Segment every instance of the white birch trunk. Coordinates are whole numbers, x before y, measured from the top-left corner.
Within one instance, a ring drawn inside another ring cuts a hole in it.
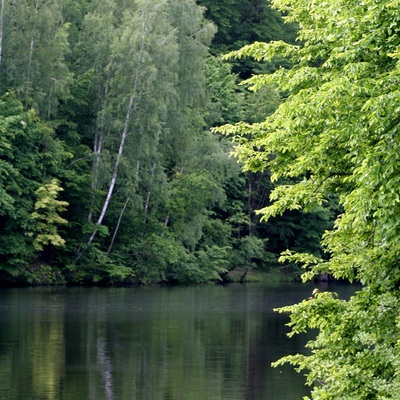
[[[109,247],[107,251],[107,257],[111,251],[121,223],[123,216],[128,205],[135,190],[133,190],[129,195],[122,208],[115,228],[113,234]],[[136,182],[138,179],[140,165],[140,161],[137,161],[136,172],[136,177],[135,175]]]
[[[147,193],[146,202],[145,201],[144,212],[145,216],[144,221],[145,223],[147,219],[148,210],[151,196],[151,191],[150,189]],[[153,181],[153,179],[155,174],[155,170],[157,165],[155,162],[152,167],[151,173],[151,177]]]
[[[108,256],[111,251],[114,244],[115,239],[119,230],[120,225],[124,214],[128,204],[129,204],[131,197],[130,195],[129,195],[124,204],[119,215],[119,216],[116,227],[115,227],[111,241],[106,254]]]
[[[106,213],[111,200],[112,195],[114,190],[118,175],[118,171],[122,156],[127,136],[128,135],[129,123],[134,107],[134,100],[135,90],[134,90],[129,100],[128,109],[125,117],[124,126],[121,136],[118,152],[109,186],[108,192],[101,211],[96,223],[97,226],[101,225]],[[97,227],[90,236],[86,246],[88,246],[91,244],[98,231]]]
[[[3,26],[4,16],[5,0],[1,0],[0,20],[0,69],[2,65],[3,51]]]
[[[39,5],[36,1],[35,6],[35,17],[32,34],[31,36],[29,54],[27,70],[26,77],[28,82],[31,80],[32,70],[33,57],[35,41],[36,20],[36,15],[39,9]]]
[[[118,151],[106,197],[99,216],[95,224],[96,226],[86,243],[85,247],[79,251],[76,259],[79,260],[87,248],[90,246],[98,232],[98,228],[102,223],[108,209],[114,190],[117,180],[119,168],[123,153],[127,136],[128,136],[129,126],[133,111],[137,107],[134,100],[138,93],[141,73],[144,66],[144,59],[143,61],[146,32],[148,27],[144,19],[142,23],[141,41],[139,53],[138,65],[136,67],[133,85],[124,121],[124,126],[121,135]]]
[[[94,197],[95,197],[94,191],[98,188],[99,184],[99,177],[100,163],[103,147],[104,138],[104,134],[106,127],[106,122],[104,116],[102,116],[100,125],[95,134],[95,138],[93,148],[94,159],[92,169],[92,178],[91,187],[93,195],[92,196],[92,207],[95,201]],[[109,81],[111,77],[111,70],[108,75],[108,80],[105,86],[104,90],[104,94],[101,93],[101,89],[99,87],[99,97],[103,97],[102,105],[103,111],[107,105],[107,97],[109,89]],[[88,215],[88,221],[92,223],[93,213],[92,208]]]

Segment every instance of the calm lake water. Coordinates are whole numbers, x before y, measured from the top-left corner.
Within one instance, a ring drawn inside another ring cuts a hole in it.
[[[270,286],[261,284],[235,285],[222,286],[121,288],[52,288],[0,289],[0,400],[7,400],[266,400],[298,400],[308,393],[303,377],[292,370],[290,366],[273,370],[269,364],[282,356],[301,351],[308,337],[287,338],[287,317],[273,312],[273,308],[297,302],[309,296],[315,285],[291,284]],[[331,288],[347,296],[353,289],[348,286]]]

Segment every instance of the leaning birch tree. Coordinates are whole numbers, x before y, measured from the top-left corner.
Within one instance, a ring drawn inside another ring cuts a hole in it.
[[[104,78],[99,87],[100,98],[95,99],[99,106],[95,139],[92,189],[101,189],[104,194],[103,199],[96,197],[97,210],[89,210],[89,220],[93,222],[91,233],[83,245],[78,257],[94,240],[103,224],[121,174],[121,166],[137,171],[127,186],[134,187],[138,184],[133,181],[138,179],[138,166],[142,165],[140,158],[152,151],[147,149],[157,147],[158,135],[168,99],[172,90],[158,90],[162,87],[173,90],[173,78],[168,71],[172,71],[176,58],[175,31],[168,21],[167,1],[142,0],[133,3],[124,10],[114,8],[114,13],[108,21],[113,25],[105,27],[113,34],[108,49],[106,62],[100,70]],[[107,158],[107,164],[105,173],[108,178],[99,183],[100,165]],[[105,14],[100,12],[96,14],[100,22]],[[126,206],[120,211],[124,213]],[[87,19],[94,17],[90,14]]]

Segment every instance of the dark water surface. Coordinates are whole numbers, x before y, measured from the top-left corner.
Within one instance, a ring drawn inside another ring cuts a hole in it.
[[[304,378],[288,367],[273,370],[269,364],[284,355],[301,351],[308,337],[287,338],[287,316],[274,313],[273,308],[297,302],[309,296],[315,285],[294,284],[276,285],[251,284],[222,286],[125,288],[55,288],[0,289],[0,400],[7,400],[199,400],[296,400],[309,393],[304,386]],[[345,295],[354,289],[344,286],[331,288]]]

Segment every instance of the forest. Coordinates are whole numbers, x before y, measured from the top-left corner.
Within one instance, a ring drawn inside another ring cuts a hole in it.
[[[2,285],[85,284],[197,283],[226,280],[230,271],[238,270],[243,278],[250,269],[297,280],[300,274],[292,262],[280,267],[277,262],[280,253],[288,248],[321,256],[319,240],[336,212],[333,203],[308,213],[293,209],[267,222],[261,222],[255,211],[270,204],[269,194],[274,187],[268,170],[255,173],[243,172],[240,164],[231,154],[234,144],[220,133],[210,133],[211,128],[240,121],[258,123],[276,109],[284,96],[269,84],[255,94],[237,84],[255,73],[271,72],[281,67],[290,68],[290,63],[283,57],[260,63],[250,60],[223,61],[221,55],[255,41],[284,40],[293,44],[296,40],[296,24],[285,24],[280,14],[268,2],[256,0],[130,0],[24,0],[18,1],[2,0],[0,15],[0,130],[0,281]]]
[[[307,299],[276,311],[289,314],[290,336],[310,331],[315,336],[306,343],[307,353],[287,355],[274,363],[277,368],[286,362],[305,374],[313,399],[353,400],[398,399],[400,391],[400,140],[400,0],[161,0],[0,0],[0,281],[2,285],[199,283],[225,281],[237,269],[243,281],[251,270],[311,281],[325,274],[336,280],[357,283],[352,296],[344,301],[336,293],[316,287]]]

